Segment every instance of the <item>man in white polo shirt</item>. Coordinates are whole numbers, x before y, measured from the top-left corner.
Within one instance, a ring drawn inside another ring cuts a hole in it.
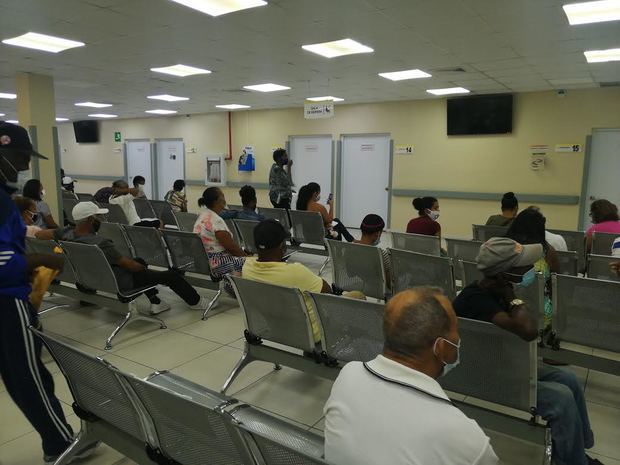
[[[130,225],[160,228],[161,224],[160,220],[155,218],[140,218],[133,202],[134,198],[139,198],[140,194],[140,190],[137,188],[130,188],[125,180],[117,180],[112,185],[113,194],[109,199],[109,203],[119,205],[122,209]]]
[[[341,465],[366,465],[387,464],[394,465],[429,464],[456,465],[496,465],[498,459],[482,429],[452,404],[436,379],[458,364],[460,343],[455,313],[448,298],[437,288],[420,287],[404,291],[394,296],[387,305],[384,316],[384,329],[385,341],[383,354],[366,363],[354,362],[345,365],[333,386],[330,397],[325,406],[325,456],[327,461]]]

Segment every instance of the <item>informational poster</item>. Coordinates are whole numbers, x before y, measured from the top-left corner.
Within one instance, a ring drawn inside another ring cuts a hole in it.
[[[539,171],[545,169],[546,157],[547,153],[549,149],[549,145],[540,144],[530,145],[529,149],[531,157],[530,162],[530,169],[535,171]]]
[[[255,171],[255,165],[254,150],[253,146],[243,146],[242,153],[239,159],[238,166],[239,171]]]
[[[225,185],[226,181],[226,167],[223,155],[219,155],[215,156],[206,156],[206,165],[205,182],[207,186],[212,185]]]
[[[330,118],[334,116],[334,102],[323,102],[319,103],[304,103],[304,119],[311,119]]]

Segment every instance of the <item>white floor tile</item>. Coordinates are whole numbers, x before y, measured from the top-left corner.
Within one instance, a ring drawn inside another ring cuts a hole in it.
[[[109,352],[114,352],[150,338],[161,335],[166,332],[170,332],[170,329],[160,329],[158,324],[147,321],[139,320],[130,323],[122,329],[112,342],[113,346]],[[117,322],[113,323],[107,324],[70,335],[72,339],[97,349],[104,349],[106,340],[117,326]]]
[[[544,446],[538,445],[520,440],[497,432],[485,430],[485,433],[490,437],[492,446],[502,465],[529,465],[542,463],[542,459],[544,454]]]
[[[222,344],[228,344],[234,342],[243,336],[243,332],[245,328],[245,323],[242,315],[238,313],[234,314],[228,314],[227,312],[212,317],[204,321],[200,320],[197,322],[178,328],[177,331],[199,337]]]

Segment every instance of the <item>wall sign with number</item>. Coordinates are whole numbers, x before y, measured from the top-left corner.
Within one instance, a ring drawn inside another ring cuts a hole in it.
[[[581,152],[582,148],[581,144],[556,144],[555,148],[555,152]]]
[[[414,149],[413,145],[396,145],[395,148],[394,153],[397,154],[409,155],[413,154]]]

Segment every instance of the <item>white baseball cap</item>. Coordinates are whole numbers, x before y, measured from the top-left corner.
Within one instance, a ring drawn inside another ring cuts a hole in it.
[[[109,209],[101,208],[93,202],[80,202],[76,204],[72,210],[72,216],[75,221],[79,221],[95,215],[101,215],[109,213]]]

